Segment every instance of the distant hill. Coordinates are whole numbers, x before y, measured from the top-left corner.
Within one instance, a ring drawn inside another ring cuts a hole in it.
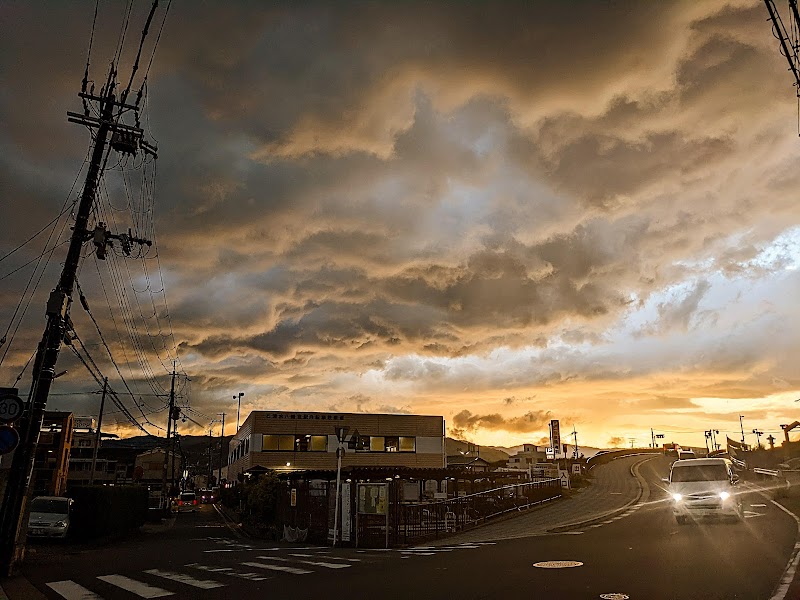
[[[508,461],[509,454],[501,449],[488,446],[478,446],[479,452],[479,456],[489,462],[504,461]],[[466,452],[471,442],[446,437],[446,454],[449,456],[458,455],[459,451]]]
[[[511,456],[519,452],[524,448],[522,444],[511,447],[492,447],[495,449]],[[579,446],[579,452],[587,458],[590,458],[602,450],[598,448],[585,446]],[[569,446],[569,453],[571,454],[573,447],[570,443]],[[539,446],[540,450],[543,447]]]
[[[178,454],[186,456],[186,464],[190,467],[203,467],[203,473],[208,466],[208,454],[209,442],[211,442],[212,454],[212,464],[218,464],[220,436],[213,436],[211,439],[207,436],[178,435],[179,444],[177,448]],[[163,446],[166,441],[164,437],[146,436],[136,436],[134,437],[121,439],[103,440],[102,447],[107,448],[130,448],[144,451]],[[223,437],[223,456],[227,456],[228,446],[232,436],[228,435]]]
[[[207,455],[209,443],[209,436],[181,436],[179,437],[181,450],[186,454],[188,465],[198,465],[207,464]],[[103,447],[112,448],[135,448],[144,451],[163,446],[165,437],[143,436],[136,436],[131,438],[104,440]],[[487,446],[479,446],[479,456],[489,462],[508,461],[509,453],[504,449]],[[447,437],[446,442],[446,455],[458,455],[459,451],[467,452],[470,442]],[[211,438],[212,451],[214,455],[213,462],[216,463],[216,457],[219,451],[219,436]],[[223,452],[227,455],[227,447],[232,437],[228,435],[224,437]]]

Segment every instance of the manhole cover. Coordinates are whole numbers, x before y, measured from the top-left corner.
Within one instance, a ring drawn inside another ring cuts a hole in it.
[[[540,562],[534,563],[534,567],[542,568],[555,569],[575,567],[583,566],[583,563],[578,561],[544,561]]]
[[[600,598],[604,600],[629,600],[630,597],[628,595],[620,593],[609,593],[605,594],[600,594]]]

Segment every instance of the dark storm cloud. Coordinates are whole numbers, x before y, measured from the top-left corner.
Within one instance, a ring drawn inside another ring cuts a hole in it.
[[[762,278],[793,266],[789,247],[783,260],[756,264],[760,250],[796,220],[792,90],[759,2],[527,3],[217,3],[173,4],[149,79],[146,124],[160,148],[155,216],[159,255],[170,303],[156,312],[170,324],[188,365],[204,373],[195,389],[210,408],[225,388],[247,379],[287,403],[355,402],[361,393],[374,406],[406,406],[407,397],[383,398],[411,382],[445,393],[473,386],[495,398],[534,398],[527,386],[609,382],[624,388],[627,379],[680,372],[687,378],[641,409],[680,408],[688,390],[743,396],[774,388],[773,374],[791,385],[793,344],[783,341],[774,322],[797,322],[780,306],[763,332],[752,335],[745,315],[719,334],[726,312],[704,309],[715,299],[714,272]],[[11,202],[0,205],[0,256],[56,214],[85,155],[86,133],[64,119],[64,110],[75,110],[94,3],[4,3],[0,47],[0,183]],[[118,34],[123,6],[100,5],[91,76],[100,81]],[[483,357],[498,349],[541,348],[538,359],[487,360],[482,370],[434,360],[439,357]],[[496,415],[477,398],[460,426],[491,430],[499,420],[521,434],[529,422]],[[37,340],[40,322],[29,313],[8,368],[16,376]],[[10,318],[28,276],[0,281],[0,327]],[[650,305],[650,316],[629,326],[638,339],[621,341],[614,327],[632,311]],[[136,3],[122,72],[127,71],[147,4]],[[360,376],[371,369],[394,389],[360,391]],[[157,368],[171,362],[146,337],[142,352]],[[81,280],[93,305],[104,290],[86,273]],[[110,314],[96,310],[107,336],[116,328]],[[39,321],[49,282],[34,297]],[[131,225],[118,213],[121,231]]]

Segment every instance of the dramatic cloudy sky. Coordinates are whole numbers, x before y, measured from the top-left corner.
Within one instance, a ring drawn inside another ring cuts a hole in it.
[[[450,432],[488,445],[541,441],[552,417],[592,446],[650,442],[650,427],[670,440],[701,446],[706,428],[739,437],[739,423],[780,435],[779,424],[800,418],[800,308],[800,213],[797,196],[800,152],[795,91],[760,0],[553,2],[391,3],[173,2],[149,76],[143,125],[159,147],[152,212],[140,188],[152,182],[153,165],[112,160],[94,217],[156,239],[146,256],[96,261],[89,243],[79,280],[89,306],[129,386],[152,422],[164,426],[164,393],[177,347],[180,399],[200,425],[222,410],[235,420],[233,395],[243,391],[242,410],[273,409],[409,412],[444,415]],[[85,66],[94,2],[7,2],[0,3],[0,256],[5,255],[58,216],[80,171],[90,139],[84,127],[66,122],[66,110],[82,112],[78,93]],[[28,306],[37,278],[33,264],[7,275],[43,252],[49,229],[0,264],[0,335],[11,327],[0,351],[0,385],[13,385],[41,335],[46,295],[54,284],[67,246],[58,246]],[[64,349],[49,407],[96,413],[98,387],[69,349]],[[102,85],[118,39],[126,4],[100,2],[89,77]],[[75,329],[114,390],[126,391],[90,319],[77,301],[72,308]],[[136,1],[120,64],[120,79],[126,83],[149,4]],[[164,12],[161,6],[145,48],[143,72]],[[119,412],[110,413],[109,426],[129,433]],[[48,247],[70,233],[60,220]],[[18,384],[24,393],[30,384],[30,366]],[[189,420],[180,430],[200,432]],[[120,395],[136,416],[131,396]]]

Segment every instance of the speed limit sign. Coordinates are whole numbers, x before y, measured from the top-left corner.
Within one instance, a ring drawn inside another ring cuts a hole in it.
[[[16,389],[13,393],[5,392],[4,390],[0,390],[0,423],[10,423],[17,420],[21,415],[23,411],[23,402],[16,394]]]

